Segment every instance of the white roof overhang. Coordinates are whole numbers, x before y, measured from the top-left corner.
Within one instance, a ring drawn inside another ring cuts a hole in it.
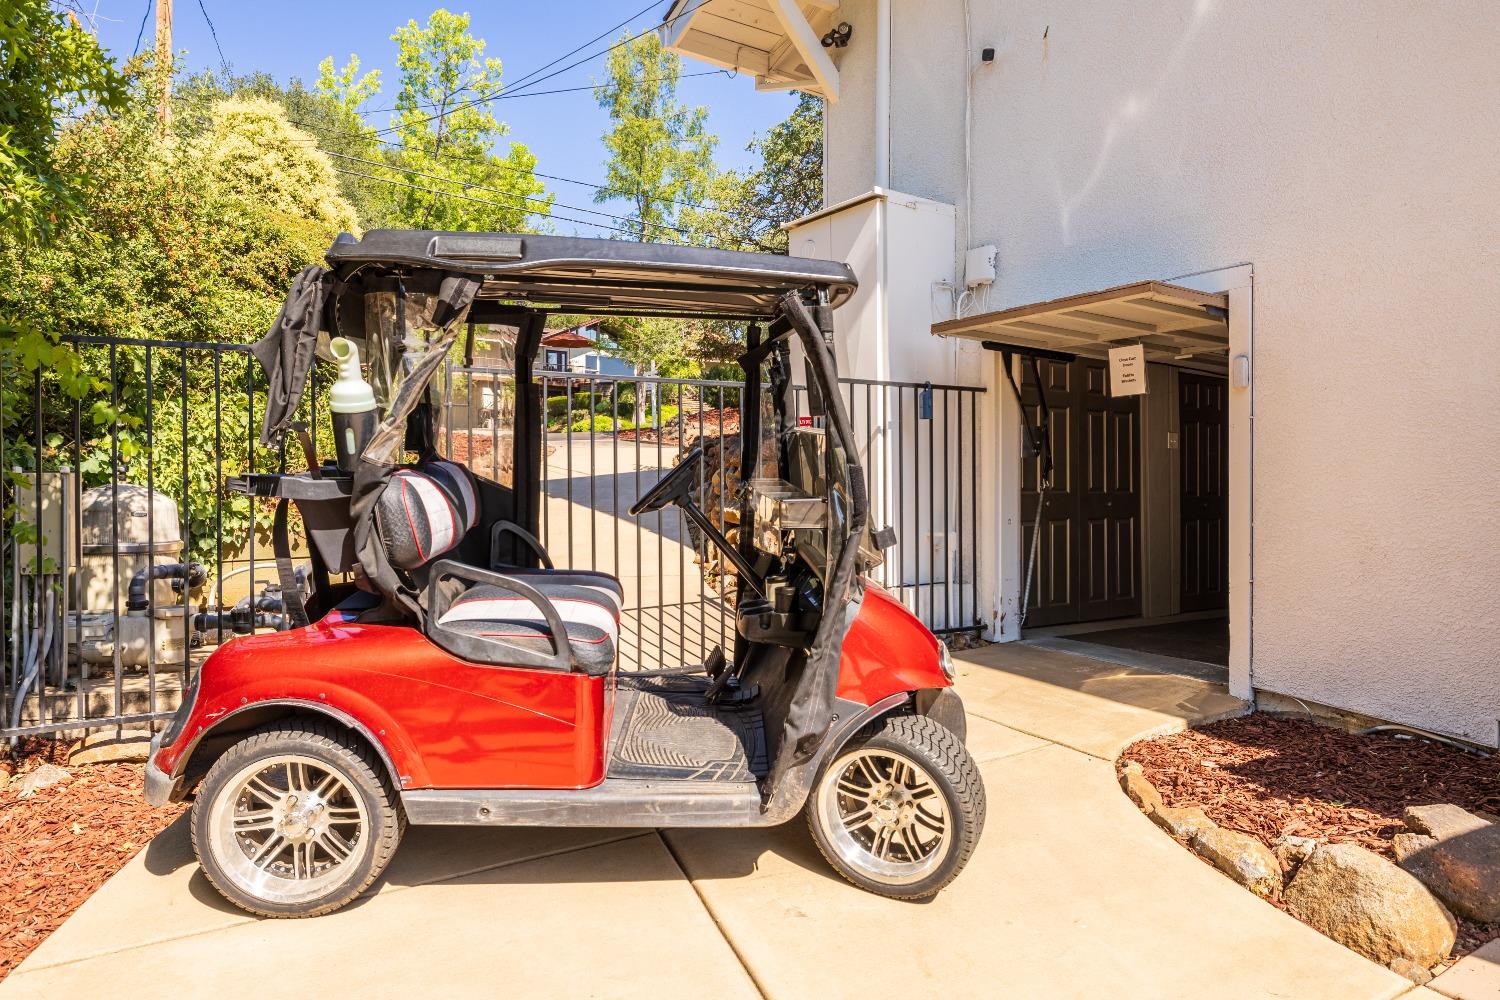
[[[838,72],[820,39],[837,21],[840,0],[674,0],[658,30],[664,46],[675,53],[728,70],[752,75],[758,90],[801,90],[820,95],[833,103],[839,96]]]
[[[1217,373],[1227,372],[1228,336],[1228,294],[1210,293],[1156,281],[1144,281],[937,323],[931,328],[934,335],[979,340],[991,348],[1040,349],[1093,358],[1105,358],[1110,348],[1139,343],[1144,346],[1146,360]]]

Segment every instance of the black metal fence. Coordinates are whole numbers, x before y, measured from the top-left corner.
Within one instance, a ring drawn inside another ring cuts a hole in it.
[[[246,346],[111,338],[78,338],[72,341],[91,389],[76,400],[55,372],[38,373],[0,408],[0,467],[3,471],[3,571],[0,575],[0,737],[100,729],[147,728],[171,714],[207,654],[234,635],[230,620],[275,626],[279,579],[270,547],[271,507],[225,490],[227,477],[300,465],[301,455],[257,447],[265,386]],[[672,511],[633,516],[627,510],[689,447],[705,445],[699,497],[715,526],[734,535],[740,385],[734,381],[538,371],[547,403],[542,476],[542,541],[558,565],[605,570],[621,578],[627,597],[621,640],[622,669],[702,661],[715,646],[730,647],[735,623],[720,557]],[[976,630],[977,388],[849,379],[843,385],[870,482],[872,524],[894,528],[897,539],[875,576],[939,634]],[[439,436],[441,450],[497,482],[509,480],[512,412],[503,367],[449,368]],[[299,414],[314,431],[317,454],[332,455],[331,431],[320,417],[328,385],[314,373]]]

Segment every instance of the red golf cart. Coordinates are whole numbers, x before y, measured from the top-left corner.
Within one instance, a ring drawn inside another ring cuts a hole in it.
[[[192,798],[191,835],[204,874],[229,901],[260,916],[288,917],[324,914],[349,903],[381,876],[408,823],[488,826],[743,827],[780,825],[802,811],[828,863],[860,888],[908,900],[934,895],[963,869],[981,834],[986,800],[978,771],[964,747],[965,719],[945,647],[898,602],[864,577],[893,538],[868,526],[866,486],[832,355],[832,311],[854,292],[854,275],[842,264],[757,254],[551,236],[379,231],[335,242],[321,267],[299,275],[271,333],[255,348],[270,381],[262,443],[277,444],[292,426],[308,371],[333,334],[360,347],[379,411],[349,466],[239,477],[232,488],[277,502],[276,543],[291,629],[233,639],[211,655],[152,751],[145,795],[155,805]],[[730,541],[703,509],[704,450],[693,447],[632,506],[633,515],[675,506],[733,569],[734,644],[697,664],[667,663],[626,670],[618,664],[622,582],[592,569],[557,568],[539,540],[546,399],[533,374],[546,319],[550,312],[743,321],[738,539]],[[462,335],[478,326],[509,340],[515,381],[501,390],[513,413],[493,479],[437,457],[437,379]],[[292,572],[288,505],[301,513],[312,573]],[[794,342],[813,420],[799,419],[793,397]]]

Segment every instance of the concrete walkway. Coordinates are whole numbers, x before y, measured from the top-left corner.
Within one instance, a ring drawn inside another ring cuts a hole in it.
[[[257,921],[223,904],[197,872],[181,821],[156,839],[0,986],[0,997],[264,997],[283,994],[330,997],[801,997],[1316,998],[1340,1000],[1433,996],[1342,948],[1255,898],[1169,840],[1132,806],[1115,784],[1111,758],[1136,737],[1242,711],[1242,705],[1208,682],[1091,660],[1057,650],[1014,644],[961,654],[960,685],[971,713],[969,746],[983,770],[990,806],[982,844],[965,873],[936,899],[919,905],[885,900],[848,887],[823,864],[800,821],[772,831],[411,830],[377,893],[340,913],[310,921]]]

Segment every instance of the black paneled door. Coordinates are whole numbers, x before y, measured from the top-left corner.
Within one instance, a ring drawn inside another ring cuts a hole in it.
[[[1183,371],[1179,373],[1181,482],[1181,609],[1185,612],[1227,608],[1228,586],[1227,493],[1227,380]]]
[[[1114,400],[1109,394],[1108,366],[1102,362],[1080,359],[1069,363],[1041,361],[1042,388],[1049,408],[1054,467],[1052,487],[1046,492],[1026,625],[1042,626],[1140,615],[1140,409],[1138,396]],[[1040,459],[1034,455],[1022,460],[1023,574],[1030,551],[1037,510]],[[1028,361],[1022,361],[1022,398],[1034,426],[1040,421],[1039,392]]]

